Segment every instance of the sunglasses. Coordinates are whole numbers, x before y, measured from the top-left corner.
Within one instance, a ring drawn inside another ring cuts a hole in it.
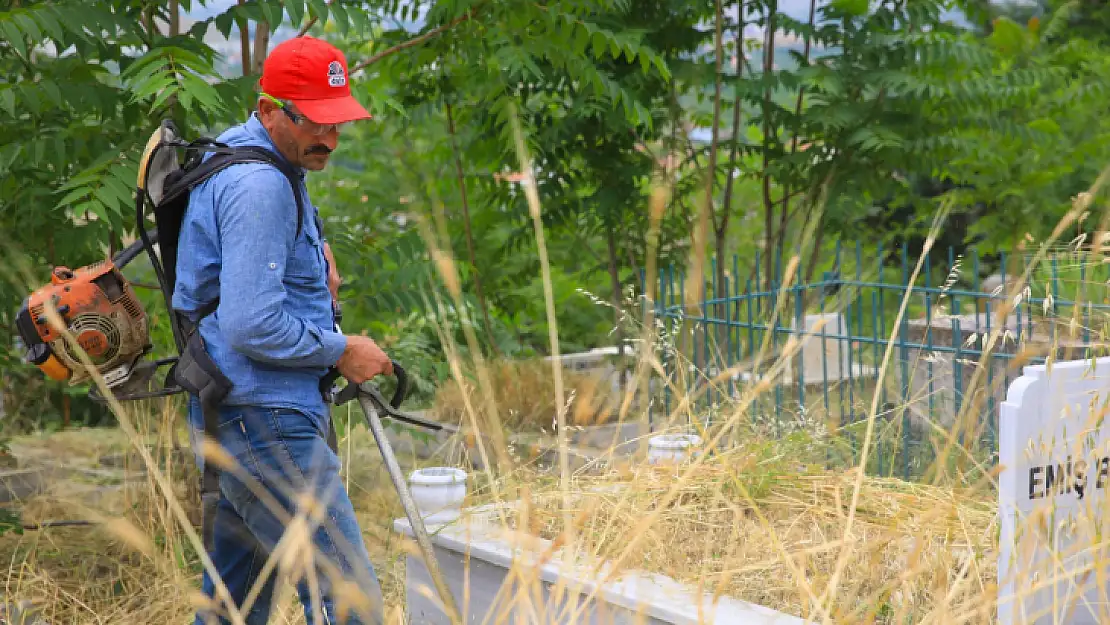
[[[320,136],[330,133],[333,129],[340,133],[351,126],[352,122],[346,122],[327,124],[322,124],[312,121],[302,114],[294,112],[290,109],[291,103],[279,99],[265,93],[260,94],[275,103],[292,122],[308,133],[316,136]]]

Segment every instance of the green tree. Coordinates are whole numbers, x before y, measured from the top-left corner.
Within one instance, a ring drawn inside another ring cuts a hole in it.
[[[403,188],[402,196],[419,202],[400,207],[397,198],[383,200],[397,212],[418,210],[429,222],[444,224],[444,238],[455,257],[467,259],[460,269],[489,335],[499,333],[488,318],[504,316],[522,344],[541,344],[546,332],[535,254],[531,254],[532,228],[520,189],[507,179],[518,167],[509,122],[514,113],[522,121],[536,165],[546,225],[565,235],[567,243],[549,238],[554,257],[563,262],[555,275],[561,312],[576,310],[566,300],[593,306],[575,293],[575,284],[589,284],[593,274],[619,278],[603,289],[619,297],[620,285],[629,283],[642,259],[643,226],[636,228],[635,215],[644,213],[644,186],[654,167],[653,159],[638,149],[659,130],[658,104],[668,97],[666,55],[655,40],[678,39],[681,26],[692,33],[682,45],[692,47],[697,38],[686,3],[652,3],[648,6],[617,2],[536,4],[526,2],[476,3],[443,13],[438,3],[410,7],[397,16],[404,20],[410,10],[427,11],[423,31],[444,33],[408,53],[371,66],[373,79],[387,85],[395,123],[390,147],[364,151],[351,171],[360,187],[375,186],[370,180],[393,177],[387,170],[403,164],[385,189]],[[569,313],[558,321],[570,343],[588,344],[604,334],[592,314]],[[382,31],[382,45],[404,36]],[[381,293],[394,290],[382,283],[374,291]],[[576,274],[586,281],[566,280]]]

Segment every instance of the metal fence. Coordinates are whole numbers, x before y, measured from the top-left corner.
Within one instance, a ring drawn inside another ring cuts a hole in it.
[[[911,478],[940,462],[978,463],[985,468],[995,463],[998,407],[1023,365],[1104,355],[1110,307],[1107,285],[1110,268],[1088,250],[1055,249],[1033,264],[1033,253],[959,256],[952,250],[918,259],[906,245],[892,251],[860,244],[848,249],[840,246],[817,272],[821,279],[807,282],[800,266],[786,279],[778,265],[769,283],[763,276],[758,256],[741,271],[739,258],[733,257],[722,281],[714,259],[697,288],[688,291],[690,275],[671,266],[661,271],[653,293],[654,313],[664,344],[665,385],[652,414],[653,421],[682,412],[711,427],[746,397],[752,400],[744,417],[783,433],[795,427],[819,428],[839,445],[841,460],[857,462],[864,428],[877,394],[877,411],[868,471]]]

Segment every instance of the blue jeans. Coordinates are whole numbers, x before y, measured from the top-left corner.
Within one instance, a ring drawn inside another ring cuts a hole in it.
[[[236,464],[220,470],[220,498],[215,519],[213,552],[209,555],[239,612],[252,589],[257,596],[247,613],[242,614],[247,625],[266,625],[271,612],[276,573],[289,574],[295,582],[309,625],[376,625],[384,621],[381,590],[368,555],[350,499],[339,477],[340,460],[327,444],[327,432],[320,431],[319,420],[297,410],[254,407],[228,406],[219,409],[219,443]],[[189,409],[190,429],[198,467],[203,471],[203,419],[199,405],[193,397]],[[229,625],[224,608],[216,611],[198,610],[194,625]],[[214,600],[213,606],[224,606],[206,569],[203,580],[203,593]],[[293,532],[279,545],[288,526],[297,526],[297,517],[308,526]],[[279,546],[282,550],[266,569],[271,554]],[[316,506],[304,506],[307,493]]]

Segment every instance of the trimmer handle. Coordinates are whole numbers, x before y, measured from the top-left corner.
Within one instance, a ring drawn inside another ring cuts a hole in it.
[[[404,400],[407,396],[409,388],[409,382],[407,374],[402,366],[395,361],[391,360],[394,376],[397,381],[397,386],[393,396],[390,401],[390,405],[395,409],[399,409]]]
[[[434,431],[439,431],[443,429],[443,425],[434,421],[401,412],[399,407],[406,397],[408,392],[408,378],[404,369],[396,362],[392,361],[394,373],[398,383],[392,399],[387,403],[373,383],[368,381],[360,385],[348,384],[334,396],[333,403],[337,405],[341,405],[353,399],[359,399],[365,413],[375,410],[383,416]]]
[[[397,380],[397,387],[391,400],[389,405],[398,410],[406,397],[408,392],[408,379],[407,374],[403,368],[395,361],[391,361],[394,375]],[[345,387],[336,394],[333,401],[334,405],[341,405],[357,397],[359,390],[359,385],[348,383]]]

